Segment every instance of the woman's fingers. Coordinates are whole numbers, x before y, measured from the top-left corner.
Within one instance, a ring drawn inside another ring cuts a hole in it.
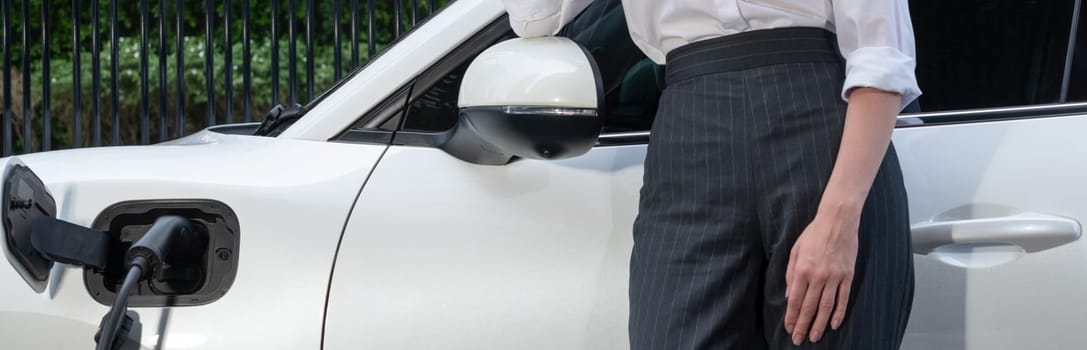
[[[789,298],[790,286],[792,286],[793,274],[796,258],[796,251],[795,247],[790,253],[786,271],[785,282],[786,298]],[[792,329],[787,327],[787,331]]]
[[[847,274],[839,284],[835,311],[831,321],[831,326],[833,330],[838,330],[843,322],[848,308],[850,294],[853,274]]]
[[[809,340],[814,343],[822,339],[828,325],[828,321],[834,311],[835,301],[840,284],[836,281],[828,281],[823,288],[819,302],[816,315],[809,334]]]
[[[801,345],[807,339],[816,342],[823,338],[829,328],[838,329],[844,321],[854,269],[856,254],[856,238],[855,229],[846,231],[854,234],[836,234],[834,230],[829,231],[816,220],[800,235],[791,250],[785,273],[786,305],[784,325],[794,344]]]
[[[785,316],[785,326],[786,332],[791,334],[794,329],[797,322],[804,298],[804,294],[808,286],[805,280],[797,276],[789,285],[789,291],[787,297],[787,306]]]
[[[798,277],[802,283],[807,282],[808,287],[802,296],[798,297],[799,300],[803,300],[801,304],[795,320],[795,325],[791,334],[793,342],[796,346],[802,344],[809,330],[818,307],[825,283],[825,276],[814,276],[811,274],[800,271]],[[789,305],[793,305],[791,298]]]

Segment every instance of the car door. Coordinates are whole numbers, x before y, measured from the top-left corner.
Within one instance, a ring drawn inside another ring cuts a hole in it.
[[[631,225],[636,209],[648,132],[657,99],[656,68],[632,45],[618,0],[597,1],[562,33],[573,38],[592,52],[602,70],[608,97],[606,125],[599,145],[583,156],[555,162],[520,160],[501,166],[472,165],[429,145],[429,135],[452,127],[457,117],[456,100],[461,75],[474,56],[497,41],[514,36],[504,16],[418,78],[410,94],[404,124],[362,191],[343,236],[330,290],[325,339],[325,349],[402,349],[425,348],[462,349],[621,349],[626,347],[627,281]]]
[[[1080,223],[1087,219],[1087,184],[1087,146],[1082,142],[1087,126],[1087,105],[1084,101],[1084,53],[1068,46],[1079,1],[916,1],[911,1],[918,53],[918,79],[925,94],[919,100],[922,113],[902,116],[911,125],[897,129],[894,139],[900,154],[910,200],[917,281],[914,308],[902,349],[1066,349],[1082,347],[1079,332],[1087,323],[1087,304],[1079,300],[1087,293],[1087,242],[1080,238]],[[1078,27],[1081,43],[1084,27]]]
[[[559,161],[520,160],[500,167],[465,163],[432,146],[434,133],[454,126],[459,78],[475,53],[511,35],[502,18],[391,98],[387,108],[370,113],[402,125],[360,195],[342,239],[329,292],[324,345],[328,348],[420,348],[483,349],[626,348],[627,284],[631,226],[636,210],[646,144],[659,87],[656,68],[630,45],[617,1],[597,1],[561,32],[588,48],[602,69],[607,93],[605,128],[598,146],[581,157]],[[971,1],[949,5],[932,0],[911,1],[918,44],[918,76],[925,94],[918,103],[922,112],[902,115],[894,137],[906,176],[914,234],[918,283],[913,313],[903,349],[1074,348],[1074,329],[1087,323],[1087,304],[1074,301],[1087,291],[1087,247],[1080,238],[1080,221],[1087,216],[1087,188],[1076,181],[1087,176],[1087,146],[1077,141],[1087,128],[1087,104],[1072,101],[1086,90],[1065,72],[1073,1],[1036,2],[1023,0]]]

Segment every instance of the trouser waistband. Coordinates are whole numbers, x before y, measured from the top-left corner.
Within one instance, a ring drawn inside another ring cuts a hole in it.
[[[675,49],[668,53],[665,73],[668,84],[688,79],[696,76],[721,72],[742,70],[778,64],[816,62],[842,62],[835,35],[826,29],[810,27],[788,27],[771,29],[750,31],[694,42]]]

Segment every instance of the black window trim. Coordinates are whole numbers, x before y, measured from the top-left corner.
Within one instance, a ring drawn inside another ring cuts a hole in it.
[[[1058,117],[1087,115],[1087,102],[1073,102],[1069,103],[1061,103],[1015,106],[989,108],[913,113],[903,114],[898,118],[899,122],[896,128],[906,128],[991,122],[1028,119],[1036,119]]]
[[[967,124],[1029,119],[1035,119],[1076,116],[1087,116],[1087,102],[1076,102],[1074,103],[1064,103],[1007,107],[990,108],[903,114],[899,116],[896,128],[900,129],[960,124]],[[636,132],[621,132],[601,135],[597,146],[614,146],[640,144],[648,143],[651,131],[638,131]]]
[[[912,128],[959,124],[967,124],[1027,119],[1035,119],[1087,115],[1087,102],[1062,103],[973,109],[932,112],[908,113],[899,116],[896,128]],[[649,142],[650,131],[634,131],[601,133],[596,147],[621,146],[626,145],[645,144]],[[398,131],[397,134],[405,134],[395,144],[400,145],[430,147],[434,146],[432,138],[438,136],[442,132],[424,132]],[[387,131],[355,130],[351,133],[361,133],[374,132],[387,133]],[[350,142],[354,140],[342,138],[337,141]]]
[[[374,144],[390,144],[396,131],[401,123],[408,104],[408,99],[415,82],[414,78],[400,87],[344,130],[329,140],[335,142]],[[389,122],[398,123],[397,127],[390,129],[381,126]]]

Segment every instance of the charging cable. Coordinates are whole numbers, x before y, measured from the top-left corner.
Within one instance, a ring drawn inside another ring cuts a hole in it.
[[[141,279],[143,272],[148,269],[148,260],[142,257],[138,257],[133,260],[114,302],[100,329],[96,350],[111,350],[123,317],[126,311],[128,303],[127,301],[128,297]]]
[[[107,316],[103,319],[99,334],[96,336],[97,350],[112,350],[128,306],[128,297],[142,280],[163,275],[163,271],[175,260],[181,257],[203,249],[208,239],[206,231],[190,220],[179,216],[164,216],[157,219],[148,231],[126,251],[125,258],[128,269],[122,284]]]

